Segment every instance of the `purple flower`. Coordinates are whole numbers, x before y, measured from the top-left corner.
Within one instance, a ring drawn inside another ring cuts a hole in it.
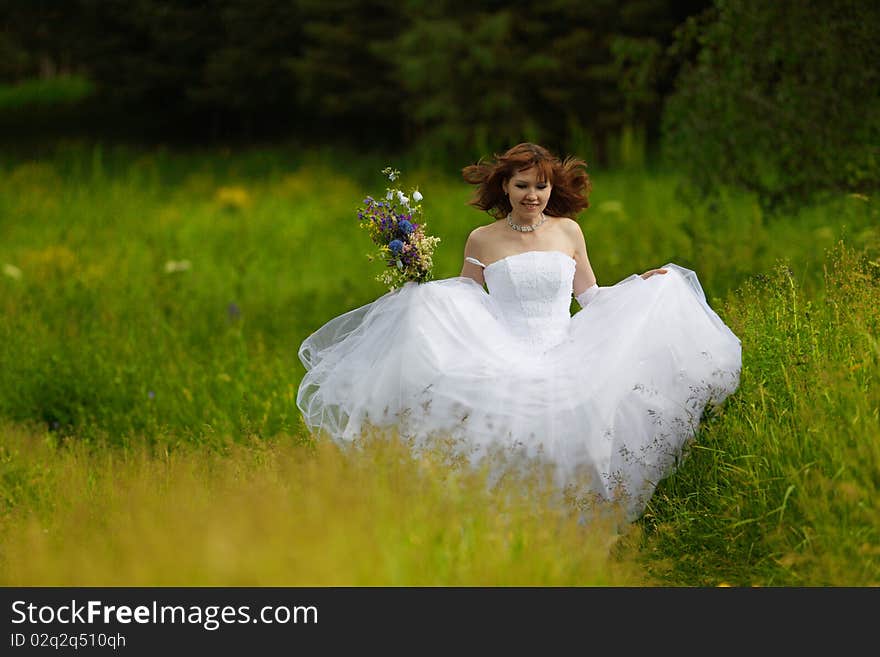
[[[398,224],[398,228],[406,235],[407,235],[413,232],[414,228],[411,222],[403,218]]]
[[[394,239],[387,245],[393,254],[399,254],[402,250],[404,245],[402,241],[398,239]]]

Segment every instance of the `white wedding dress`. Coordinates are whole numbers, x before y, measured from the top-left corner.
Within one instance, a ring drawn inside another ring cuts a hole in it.
[[[658,481],[674,470],[708,403],[720,403],[738,387],[741,364],[740,341],[708,305],[695,273],[673,264],[665,265],[669,273],[644,279],[635,274],[613,286],[603,287],[590,303],[572,316],[570,312],[575,261],[560,251],[528,251],[483,266],[488,293],[469,277],[456,277],[419,284],[410,282],[370,303],[333,319],[303,341],[298,354],[306,369],[296,400],[307,426],[341,441],[354,441],[368,428],[392,428],[418,446],[433,437],[453,438],[475,461],[499,448],[552,464],[561,484],[588,481],[589,491],[601,499],[621,502],[630,520],[641,514]]]

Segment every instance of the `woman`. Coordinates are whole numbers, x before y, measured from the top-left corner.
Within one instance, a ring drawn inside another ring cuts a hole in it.
[[[570,218],[587,207],[590,184],[582,159],[561,160],[539,145],[519,144],[497,158],[464,168],[464,180],[478,187],[471,204],[495,217],[493,222],[472,231],[466,243],[461,276],[421,284],[409,283],[367,305],[331,320],[303,342],[299,354],[307,370],[296,399],[308,427],[341,440],[356,440],[367,428],[391,428],[418,446],[434,438],[451,441],[476,460],[491,454],[517,455],[552,465],[560,483],[622,505],[629,519],[640,515],[659,480],[671,473],[695,431],[706,404],[722,402],[738,386],[741,363],[740,342],[708,305],[695,274],[674,264],[632,276],[610,287],[598,287],[579,225]],[[570,315],[572,295],[582,309]]]

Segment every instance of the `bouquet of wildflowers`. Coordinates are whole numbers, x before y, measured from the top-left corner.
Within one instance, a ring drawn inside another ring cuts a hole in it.
[[[367,256],[371,261],[377,257],[386,262],[387,268],[375,278],[393,289],[409,281],[424,282],[431,279],[433,264],[433,251],[440,238],[427,235],[421,206],[422,194],[415,188],[407,194],[393,184],[401,177],[398,170],[387,167],[381,171],[393,185],[386,188],[385,198],[377,199],[367,196],[356,212],[361,226],[367,229],[371,239],[378,247],[376,252]]]

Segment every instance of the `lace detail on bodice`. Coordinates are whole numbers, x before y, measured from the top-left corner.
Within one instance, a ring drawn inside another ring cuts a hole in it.
[[[571,318],[570,309],[573,281],[576,265],[574,259],[559,251],[530,251],[505,257],[484,267],[484,276],[490,296],[496,301],[509,327],[516,336],[531,347],[543,352],[562,342],[567,336]]]

